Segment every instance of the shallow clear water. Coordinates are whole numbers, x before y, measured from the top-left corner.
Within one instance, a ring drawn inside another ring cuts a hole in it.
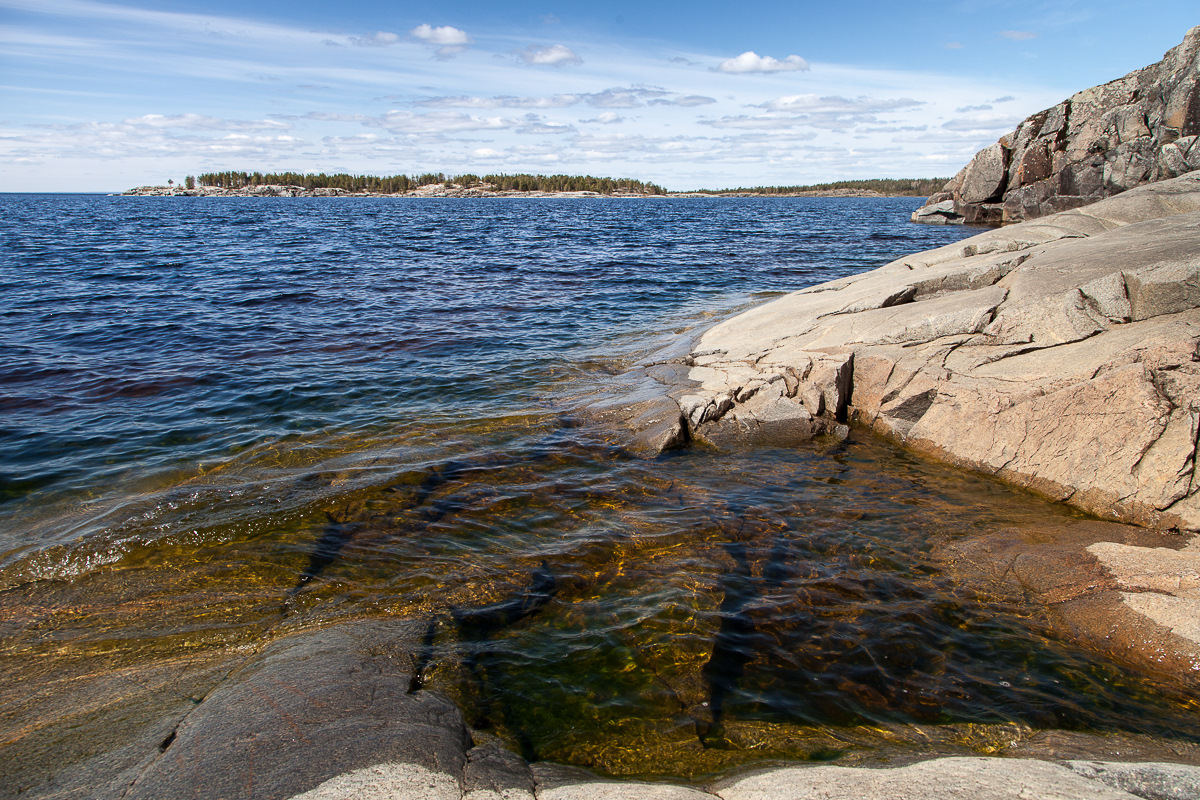
[[[425,684],[458,698],[475,727],[493,732],[526,754],[631,774],[697,774],[769,755],[822,758],[883,743],[927,744],[930,726],[980,748],[1012,727],[1125,731],[1191,739],[1197,726],[1194,698],[1167,695],[1102,658],[1052,636],[1018,596],[989,594],[945,574],[930,552],[946,542],[1070,513],[997,484],[914,459],[860,431],[845,443],[719,453],[699,447],[646,461],[627,456],[606,432],[574,421],[571,409],[638,358],[744,306],[970,235],[969,229],[909,225],[916,199],[460,200],[227,199],[9,195],[0,205],[0,658],[9,670],[52,677],[251,641],[298,624],[363,615],[415,615],[431,622]]]

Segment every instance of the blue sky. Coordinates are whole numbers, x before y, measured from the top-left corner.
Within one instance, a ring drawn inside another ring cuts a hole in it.
[[[853,178],[947,176],[1029,114],[1158,59],[1200,20],[1194,1],[1144,5],[1109,1],[888,3],[876,2],[606,2],[311,2],[0,0],[0,191],[112,191],[222,169],[389,174],[423,172],[557,172],[636,177],[677,189],[765,184],[796,184]]]

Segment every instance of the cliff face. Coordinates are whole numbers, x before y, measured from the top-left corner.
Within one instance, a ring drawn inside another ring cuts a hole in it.
[[[1012,132],[979,153],[944,188],[912,216],[914,222],[1005,224],[1019,222],[1086,205],[1140,185],[1170,178],[1200,168],[1200,26],[1196,26],[1161,61],[1103,85],[1084,90],[1053,107],[1028,117]]]

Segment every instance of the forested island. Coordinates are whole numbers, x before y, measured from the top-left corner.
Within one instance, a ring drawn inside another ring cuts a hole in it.
[[[176,196],[377,196],[456,197],[557,196],[659,197],[676,196],[904,196],[927,197],[946,183],[946,178],[910,179],[866,179],[797,186],[760,186],[744,188],[671,192],[654,183],[630,178],[595,177],[590,175],[492,174],[488,175],[431,173],[385,176],[317,173],[225,171],[188,176],[178,185],[172,179],[166,186],[144,186],[126,191],[125,195]]]

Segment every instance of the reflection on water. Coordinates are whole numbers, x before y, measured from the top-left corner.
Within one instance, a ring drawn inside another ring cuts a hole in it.
[[[1152,683],[1053,635],[1020,593],[962,582],[931,555],[938,547],[1010,526],[1069,519],[1073,512],[985,480],[919,461],[860,430],[849,441],[720,453],[699,447],[646,461],[628,456],[606,432],[570,421],[571,406],[641,354],[702,321],[760,298],[753,291],[793,289],[964,234],[905,226],[901,205],[746,203],[541,205],[348,203],[150,204],[45,199],[10,208],[4,304],[0,507],[0,763],[85,752],[99,732],[128,737],[172,706],[198,702],[255,642],[315,624],[362,616],[415,616],[428,630],[417,683],[457,698],[472,725],[532,758],[571,762],[616,774],[695,776],[766,758],[846,759],[887,750],[991,753],[1037,729],[1113,731],[1195,741],[1196,697]],[[78,702],[82,688],[124,682],[150,688],[116,720]],[[156,683],[156,670],[185,677]]]

